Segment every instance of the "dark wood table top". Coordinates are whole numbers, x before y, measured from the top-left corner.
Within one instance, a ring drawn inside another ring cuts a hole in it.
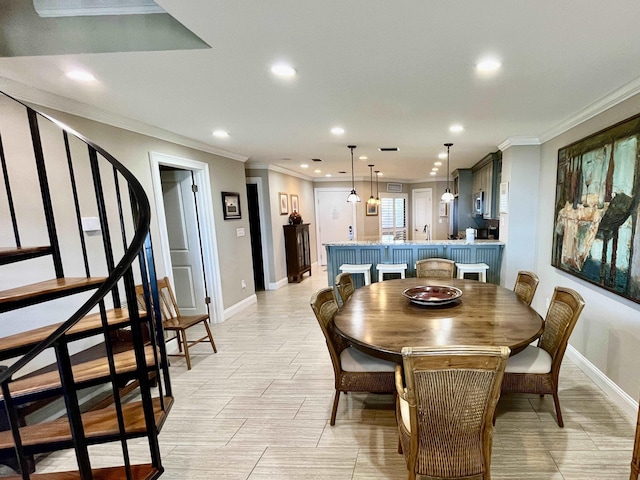
[[[407,278],[374,283],[356,290],[351,298],[335,316],[335,325],[339,333],[355,346],[380,357],[400,362],[401,349],[405,346],[490,345],[509,346],[514,353],[521,350],[541,334],[544,322],[535,310],[520,301],[512,290],[489,283],[484,283],[473,280],[428,278]],[[428,306],[416,305],[403,295],[404,290],[413,286],[443,285],[458,287],[462,292],[462,296],[450,304],[441,306]]]

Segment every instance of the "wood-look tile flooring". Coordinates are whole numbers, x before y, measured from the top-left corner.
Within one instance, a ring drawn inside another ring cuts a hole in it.
[[[192,351],[192,371],[187,371],[184,359],[172,357],[172,381],[176,401],[160,435],[165,480],[376,479],[406,479],[407,474],[403,457],[397,453],[397,436],[391,395],[351,394],[341,397],[336,426],[329,426],[329,419],[333,393],[333,372],[324,339],[308,304],[312,291],[327,285],[327,273],[317,268],[313,276],[298,284],[290,284],[276,291],[259,292],[257,304],[212,329],[219,353],[213,354],[208,344],[197,345]],[[504,396],[500,402],[495,429],[492,468],[492,479],[587,480],[628,480],[635,425],[575,366],[566,360],[561,373],[561,400],[565,422],[563,430],[556,425],[552,399],[536,396]],[[122,461],[119,445],[91,447],[94,466],[107,466]],[[60,452],[41,459],[38,466],[46,471],[75,468],[73,452]],[[148,462],[146,442],[131,442],[132,462]]]

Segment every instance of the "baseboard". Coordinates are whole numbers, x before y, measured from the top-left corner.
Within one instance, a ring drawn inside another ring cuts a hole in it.
[[[613,403],[626,413],[633,424],[636,423],[638,412],[638,402],[625,392],[577,350],[569,344],[566,351],[566,356],[572,361],[600,388],[605,392]]]
[[[251,305],[257,303],[257,296],[254,294],[228,308],[224,310],[224,319],[226,320],[236,314],[240,312]]]
[[[268,290],[276,290],[288,284],[288,278],[286,277],[284,278],[279,280],[278,282],[274,283],[269,283],[268,288]]]

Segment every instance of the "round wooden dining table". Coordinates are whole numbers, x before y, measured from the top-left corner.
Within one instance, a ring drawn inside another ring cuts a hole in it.
[[[535,310],[518,299],[513,291],[494,284],[462,279],[422,278],[409,278],[378,282],[358,289],[335,316],[334,321],[338,333],[347,339],[353,346],[373,355],[400,363],[402,347],[409,346],[495,345],[511,347],[512,354],[521,350],[541,334],[543,327],[543,319]],[[419,286],[452,286],[461,290],[462,296],[447,305],[427,306],[416,304],[402,294],[404,290]]]

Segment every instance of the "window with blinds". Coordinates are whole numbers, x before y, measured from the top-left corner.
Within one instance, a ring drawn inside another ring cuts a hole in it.
[[[381,198],[380,212],[381,222],[381,228],[383,240],[406,240],[408,234],[406,205],[407,201],[406,196],[385,196]]]

